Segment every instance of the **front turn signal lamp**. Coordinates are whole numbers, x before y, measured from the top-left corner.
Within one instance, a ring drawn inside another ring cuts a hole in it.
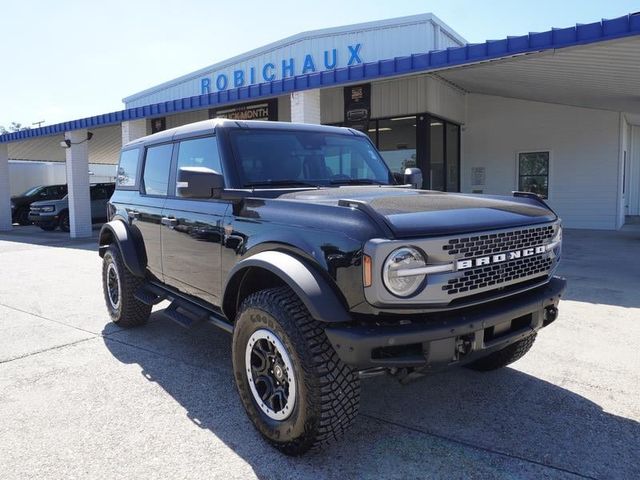
[[[363,281],[364,287],[370,287],[372,284],[372,261],[371,257],[365,254],[363,257]]]

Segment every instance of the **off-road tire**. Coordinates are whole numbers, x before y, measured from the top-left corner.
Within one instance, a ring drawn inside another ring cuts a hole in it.
[[[66,210],[62,212],[61,212],[59,216],[59,226],[61,230],[65,232],[69,232],[70,230],[70,225],[69,212],[70,211]]]
[[[311,449],[317,449],[341,436],[353,423],[359,408],[360,385],[357,371],[342,362],[329,342],[320,322],[313,319],[297,295],[286,286],[259,291],[248,296],[243,302],[237,315],[233,338],[233,368],[237,387],[245,410],[256,428],[267,441],[287,455],[300,455]],[[283,420],[275,420],[266,415],[257,404],[250,387],[245,358],[247,343],[253,333],[263,328],[273,333],[280,340],[291,360],[296,383],[296,394],[293,408],[289,416]]]
[[[29,212],[30,211],[26,208],[21,208],[15,213],[16,223],[17,223],[22,226],[27,226],[31,224],[31,220],[30,222],[28,218]]]
[[[126,267],[123,262],[120,250],[117,244],[111,244],[107,250],[103,258],[102,278],[103,282],[103,291],[107,308],[112,321],[122,327],[133,327],[143,325],[147,322],[151,312],[151,306],[144,303],[135,298],[134,293],[143,285],[144,280],[132,274]],[[114,265],[120,282],[120,288],[119,303],[116,309],[109,298],[108,277],[107,277],[110,263]]]
[[[536,338],[536,334],[535,333],[531,335],[487,356],[467,365],[468,368],[479,371],[490,371],[502,368],[522,358],[531,348]]]

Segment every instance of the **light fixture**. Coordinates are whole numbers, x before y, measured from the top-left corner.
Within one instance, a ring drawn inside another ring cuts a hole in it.
[[[408,116],[404,117],[392,118],[389,120],[394,121],[411,120],[415,120],[416,117],[414,116]]]
[[[86,140],[80,141],[82,142],[72,143],[73,142],[69,139],[65,139],[59,143],[62,148],[69,148],[73,145],[77,145],[90,141],[93,137],[93,132],[88,131]]]
[[[389,127],[382,127],[377,130],[380,132],[386,131],[390,131],[393,130]]]

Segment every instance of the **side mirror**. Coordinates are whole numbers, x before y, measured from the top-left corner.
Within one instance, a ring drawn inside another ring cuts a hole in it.
[[[417,189],[421,189],[423,184],[423,178],[421,170],[418,168],[406,168],[404,174],[404,184],[410,184],[413,188]]]
[[[224,179],[223,175],[211,169],[203,167],[182,167],[178,169],[177,181],[176,183],[178,196],[188,198],[197,198],[201,199],[212,198],[220,198],[224,185]]]

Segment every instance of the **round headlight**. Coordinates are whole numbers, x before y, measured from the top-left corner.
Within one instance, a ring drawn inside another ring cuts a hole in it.
[[[425,278],[424,274],[413,275],[409,270],[424,267],[426,264],[426,260],[422,254],[416,249],[411,247],[402,247],[392,252],[387,258],[383,267],[383,280],[386,287],[392,294],[402,297],[408,297],[417,291],[422,284]]]

